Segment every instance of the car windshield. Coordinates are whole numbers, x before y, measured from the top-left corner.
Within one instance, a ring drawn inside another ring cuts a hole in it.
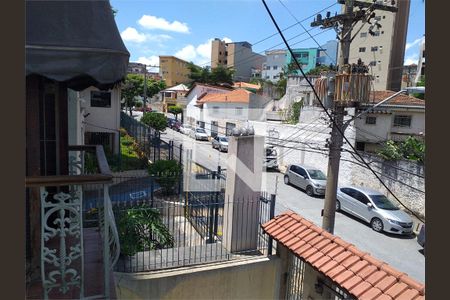
[[[389,200],[386,196],[382,195],[370,195],[370,197],[374,203],[377,208],[388,210],[399,210],[399,208]]]
[[[196,129],[196,132],[201,133],[205,133],[205,130],[203,129]]]
[[[228,138],[224,137],[223,137],[219,139],[221,140],[219,141],[224,142],[228,142]]]
[[[325,175],[322,171],[318,170],[317,170],[311,169],[313,170],[308,170],[309,176],[310,174],[311,179],[320,180],[326,180],[326,176]]]
[[[277,154],[276,150],[272,148],[266,148],[266,156],[276,156]]]

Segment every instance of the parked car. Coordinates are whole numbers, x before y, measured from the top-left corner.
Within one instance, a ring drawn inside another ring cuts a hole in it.
[[[181,124],[179,128],[179,132],[186,135],[189,135],[192,129],[190,125],[188,124]]]
[[[285,184],[291,184],[305,190],[309,196],[318,195],[324,195],[326,186],[326,177],[324,173],[320,170],[300,165],[293,164],[289,165],[284,176],[284,180]]]
[[[419,245],[423,247],[425,250],[425,224],[423,224],[417,237],[417,241]]]
[[[265,149],[265,156],[263,162],[263,167],[265,167],[267,169],[277,170],[279,169],[277,157],[277,152],[274,146],[266,146]]]
[[[336,211],[342,210],[351,214],[369,223],[371,227],[374,231],[381,232],[383,231],[396,234],[412,234],[413,230],[413,221],[408,214],[401,210],[386,197],[386,196],[379,192],[365,187],[349,187],[340,187],[337,192]]]
[[[220,151],[228,152],[228,137],[222,136],[217,136],[212,139],[212,148],[217,149]]]
[[[208,140],[208,136],[205,130],[205,129],[198,127],[200,128],[195,128],[195,130],[191,130],[190,132],[190,136],[196,140]]]
[[[176,131],[179,131],[181,124],[180,122],[174,119],[170,118],[168,118],[168,126],[171,130],[172,129]]]

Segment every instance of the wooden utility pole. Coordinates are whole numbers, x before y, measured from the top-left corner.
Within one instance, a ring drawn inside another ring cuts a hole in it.
[[[144,64],[144,89],[143,106],[143,111],[145,114],[146,110],[147,94],[147,65]]]
[[[351,40],[352,42],[351,32],[354,25],[359,21],[367,21],[370,15],[374,16],[372,12],[376,9],[391,11],[396,11],[395,7],[381,5],[375,3],[350,0],[338,0],[338,3],[345,5],[344,13],[333,17],[322,18],[319,14],[310,26],[321,26],[321,29],[341,26],[340,35],[340,51],[338,63],[340,74],[346,73],[350,73],[349,59]],[[335,99],[332,113],[334,119],[329,147],[329,157],[327,177],[327,181],[324,204],[322,228],[333,234],[334,230],[336,205],[336,198],[338,182],[341,150],[343,143],[343,134],[346,126],[343,123],[344,116],[347,103],[339,99]],[[360,10],[354,11],[356,5]]]

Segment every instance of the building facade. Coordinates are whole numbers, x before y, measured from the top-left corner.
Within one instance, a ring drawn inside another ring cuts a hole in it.
[[[248,81],[252,78],[257,77],[258,73],[258,70],[262,70],[262,66],[266,59],[264,55],[252,52],[252,45],[247,42],[237,42],[227,43],[217,38],[212,41],[211,54],[211,68],[215,68],[220,65],[225,66],[228,68],[233,68],[235,71],[233,77],[234,81]]]
[[[356,35],[350,46],[350,52],[349,63],[357,63],[359,58],[370,67],[368,72],[374,76],[373,84],[376,91],[390,90],[395,91],[400,91],[401,85],[408,23],[410,4],[410,0],[396,1],[395,5],[398,9],[398,12],[394,13],[386,11],[376,10],[376,15],[371,24],[365,23],[362,28],[358,33],[354,32]],[[354,28],[360,28],[362,23],[358,22]],[[383,27],[374,26],[375,21]],[[369,31],[373,31],[373,36]]]
[[[159,56],[159,61],[160,71],[159,75],[166,81],[166,86],[172,86],[180,84],[189,82],[188,76],[190,72],[188,68],[188,62],[178,58],[174,56]]]
[[[287,55],[286,50],[274,50],[265,52],[266,56],[266,61],[262,67],[263,71],[262,72],[262,79],[267,80],[274,82],[278,82],[280,77],[280,73],[283,72],[283,69],[286,65],[286,59]]]
[[[418,68],[418,65],[416,64],[413,64],[409,65],[405,65],[403,69],[402,82],[401,87],[404,88],[414,86]]]
[[[338,42],[335,40],[331,40],[329,41],[320,47],[319,52],[319,56],[317,59],[317,63],[323,65],[337,65],[337,58]]]
[[[146,66],[144,64],[140,63],[133,62],[129,62],[127,70],[127,74],[144,74]]]
[[[421,44],[420,51],[420,56],[417,68],[417,72],[415,80],[415,84],[416,84],[420,81],[422,76],[425,76],[425,37],[424,37]]]
[[[319,49],[317,48],[299,48],[297,49],[292,49],[294,56],[297,60],[301,66],[303,71],[306,73],[310,71],[312,69],[316,67],[317,63],[317,59],[319,55]],[[286,65],[293,63],[291,62],[295,62],[290,53],[289,51],[286,56]],[[299,70],[297,70],[297,74],[301,74]]]

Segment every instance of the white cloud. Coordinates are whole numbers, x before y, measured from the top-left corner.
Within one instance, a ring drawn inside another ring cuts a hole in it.
[[[189,33],[189,28],[187,24],[176,21],[170,22],[163,18],[160,18],[155,16],[147,15],[143,15],[138,21],[139,24],[143,27],[147,29],[158,29],[162,30],[169,31],[184,33]]]
[[[407,57],[404,61],[404,65],[418,64],[416,63],[418,63],[418,59],[419,57],[417,53],[412,55],[411,55]]]
[[[124,41],[129,42],[138,43],[149,42],[155,42],[160,44],[172,38],[172,37],[166,34],[161,34],[155,35],[140,33],[134,28],[133,27],[129,27],[122,31],[121,36]]]
[[[175,53],[175,56],[184,60],[189,61],[193,61],[196,59],[197,55],[197,53],[195,47],[192,45],[187,45],[180,50]]]
[[[231,43],[233,41],[229,38],[227,37],[223,37],[225,38],[221,39],[227,43]]]
[[[151,55],[153,56],[147,57],[139,57],[137,60],[138,63],[146,64],[147,65],[158,66],[159,64],[159,56]],[[159,72],[159,68],[149,67],[148,70],[150,72]]]
[[[195,47],[194,45],[190,44],[186,46],[177,52],[176,51],[175,56],[188,61],[192,61],[196,64],[201,66],[210,65],[211,59],[211,44],[214,39],[210,38],[204,43],[200,44]],[[233,41],[225,36],[222,40],[228,43]]]
[[[146,38],[145,34],[139,33],[135,28],[129,27],[122,31],[121,36],[124,41],[131,42],[140,43],[145,42]]]
[[[415,40],[411,43],[407,43],[405,49],[406,51],[410,49],[410,48],[415,46],[416,45],[417,45],[422,42],[422,41],[424,38],[425,37],[420,37],[422,38],[419,38]]]

